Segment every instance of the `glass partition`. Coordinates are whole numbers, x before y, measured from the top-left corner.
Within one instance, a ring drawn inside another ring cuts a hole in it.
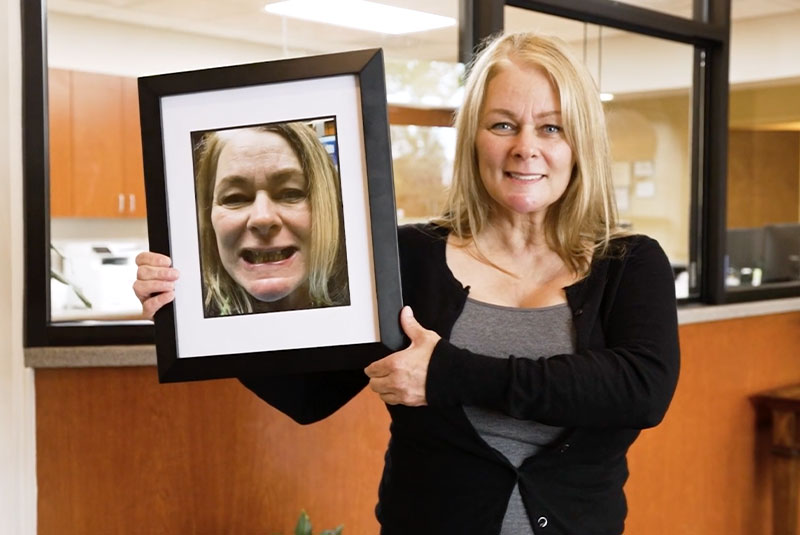
[[[782,290],[800,294],[800,64],[795,60],[800,40],[796,30],[800,25],[800,6],[770,4],[756,13],[751,5],[734,3],[731,48],[727,216],[725,282],[730,300],[741,300],[743,295]]]

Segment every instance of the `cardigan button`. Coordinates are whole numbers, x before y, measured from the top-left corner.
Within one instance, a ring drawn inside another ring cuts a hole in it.
[[[560,453],[564,453],[569,449],[570,445],[569,443],[565,443],[559,448]]]
[[[544,528],[546,527],[548,523],[548,519],[546,517],[542,516],[538,518],[537,523],[539,527]]]
[[[582,308],[578,308],[578,309],[574,311],[574,316],[577,316],[575,317],[582,315],[583,311],[583,309]]]

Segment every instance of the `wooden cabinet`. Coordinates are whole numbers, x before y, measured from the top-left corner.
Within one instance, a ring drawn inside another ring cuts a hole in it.
[[[123,111],[123,189],[127,197],[128,217],[146,217],[145,191],[138,98],[137,80],[133,78],[125,78],[122,81]]]
[[[51,217],[112,218],[140,218],[146,216],[136,79],[101,74],[51,69],[49,74],[50,160]]]
[[[51,69],[49,73],[49,143],[50,207],[51,217],[67,217],[72,215],[72,139],[71,130],[70,71]]]

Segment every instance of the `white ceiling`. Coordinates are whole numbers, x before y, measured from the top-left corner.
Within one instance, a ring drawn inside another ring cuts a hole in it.
[[[390,57],[453,61],[457,59],[458,28],[454,27],[400,36],[392,36],[316,23],[307,23],[265,13],[262,8],[265,3],[279,0],[45,0],[50,11],[65,14],[90,17],[263,44],[279,49],[287,56],[311,53],[322,53],[361,48],[382,47]],[[582,24],[519,9],[506,8],[506,28],[510,30],[531,29],[559,35],[568,40],[583,38]],[[800,10],[800,0],[733,0],[732,8],[734,20],[764,16]],[[383,3],[458,18],[458,0],[377,0]],[[681,16],[688,16],[691,12],[691,0],[630,0],[625,2]]]

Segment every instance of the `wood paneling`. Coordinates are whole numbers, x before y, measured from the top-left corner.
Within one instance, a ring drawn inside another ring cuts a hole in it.
[[[681,328],[682,368],[676,395],[665,419],[659,427],[644,431],[630,451],[629,458],[631,475],[626,488],[630,510],[626,533],[656,535],[771,535],[771,475],[769,450],[771,442],[767,418],[758,418],[750,397],[759,392],[800,381],[800,312],[701,324],[686,325]]]
[[[374,509],[388,431],[388,415],[376,396],[366,390],[330,419],[303,428],[256,398],[234,380],[158,385],[154,368],[101,369],[40,369],[36,371],[39,534],[249,534],[290,534],[300,509],[308,509],[317,532],[344,522],[346,535],[377,534]],[[630,509],[626,533],[637,535],[769,535],[771,504],[768,419],[759,419],[749,398],[757,392],[800,381],[800,312],[684,326],[680,329],[683,364],[676,396],[662,425],[644,432],[629,453],[631,475],[626,488]]]
[[[311,426],[299,426],[270,407],[233,380],[159,385],[155,368],[90,368],[76,369],[36,370],[38,489],[38,531],[39,535],[140,534],[290,534],[302,508],[308,511],[317,532],[343,523],[347,534],[377,533],[377,525],[372,512],[377,499],[377,488],[388,435],[388,414],[379,399],[364,392],[331,418]]]
[[[727,222],[729,228],[757,227],[773,223],[797,222],[800,212],[800,132],[781,132],[746,130],[730,130],[729,135]]]
[[[412,125],[434,127],[452,127],[453,125],[455,110],[450,108],[422,108],[394,105],[388,105],[388,112],[389,123],[392,125]]]
[[[49,147],[50,209],[51,217],[67,217],[71,215],[73,210],[72,199],[73,195],[72,168],[72,115],[70,98],[71,72],[66,70],[50,69],[48,77],[49,105]]]

